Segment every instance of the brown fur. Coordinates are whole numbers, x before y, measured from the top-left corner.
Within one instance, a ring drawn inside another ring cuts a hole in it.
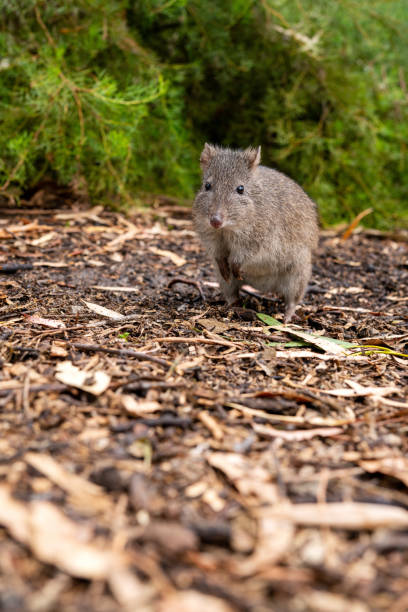
[[[305,292],[311,273],[311,257],[318,240],[317,206],[295,182],[280,172],[260,165],[260,149],[232,150],[206,144],[200,158],[203,175],[203,183],[194,201],[193,217],[196,230],[206,250],[215,263],[221,290],[228,303],[237,301],[240,286],[246,283],[263,292],[273,291],[284,298],[286,307],[284,320],[289,321]],[[215,218],[223,220],[221,227],[215,229],[209,221]],[[243,194],[239,194],[236,189],[241,184],[244,188]],[[210,190],[205,189],[206,182],[212,185]]]

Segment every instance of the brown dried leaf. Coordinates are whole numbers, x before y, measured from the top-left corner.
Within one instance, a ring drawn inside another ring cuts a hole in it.
[[[156,401],[152,401],[141,399],[136,399],[133,395],[125,394],[121,396],[121,402],[127,413],[136,416],[142,416],[142,415],[162,410],[162,407],[160,403]]]
[[[237,564],[235,571],[241,575],[247,576],[256,573],[265,569],[280,561],[284,555],[288,553],[292,545],[295,532],[294,524],[287,520],[265,517],[261,517],[258,524],[258,532],[256,548],[253,554],[243,561]]]
[[[99,395],[105,391],[109,386],[111,378],[108,374],[102,371],[96,371],[91,373],[80,369],[76,366],[73,365],[71,361],[65,361],[58,364],[55,376],[56,379],[65,384],[81,389],[94,395]]]
[[[29,315],[31,316],[27,316],[26,320],[32,323],[52,328],[60,328],[62,329],[66,327],[64,322],[59,320],[51,319],[44,318],[37,315]]]
[[[253,495],[263,502],[270,504],[276,503],[278,498],[276,485],[270,482],[271,478],[270,473],[260,465],[253,465],[248,459],[237,453],[226,453],[216,452],[210,454],[207,458],[209,464],[223,472],[235,485],[242,495]]]
[[[228,330],[231,326],[231,325],[217,319],[213,318],[208,318],[204,319],[198,319],[196,322],[206,329],[211,332],[217,333],[222,333]]]
[[[97,304],[82,300],[85,305],[86,305],[88,309],[97,314],[114,320],[119,320],[125,318],[122,314]]]
[[[88,481],[82,477],[69,471],[59,464],[49,455],[31,452],[25,454],[25,461],[48,478],[54,483],[70,494],[70,501],[83,512],[90,513],[105,511],[111,508],[111,500],[100,486]]]
[[[65,347],[65,342],[58,341],[54,341],[51,346],[50,349],[50,355],[53,357],[65,357],[69,354]]]
[[[47,502],[35,501],[26,505],[14,499],[8,486],[1,484],[0,489],[0,523],[9,530],[14,538],[31,548],[33,552],[41,561],[55,565],[72,576],[90,579],[102,580],[108,577],[111,570],[115,565],[122,563],[118,555],[108,548],[104,548],[88,543],[85,538],[89,533],[80,525],[67,518],[59,509]]]
[[[395,477],[403,482],[408,487],[408,457],[396,456],[394,457],[385,457],[378,459],[360,461],[359,464],[364,470],[371,473],[378,472]]]

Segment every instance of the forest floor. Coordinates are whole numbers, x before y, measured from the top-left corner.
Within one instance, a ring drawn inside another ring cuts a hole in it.
[[[357,230],[345,240],[334,232],[323,232],[315,262],[311,287],[289,329],[270,319],[271,327],[258,317],[259,312],[282,319],[282,305],[276,299],[243,295],[243,307],[227,310],[220,298],[212,270],[192,230],[188,209],[164,204],[149,212],[131,216],[101,210],[2,211],[0,222],[0,610],[53,611],[223,612],[232,611],[403,612],[408,610],[408,245],[400,238]]]

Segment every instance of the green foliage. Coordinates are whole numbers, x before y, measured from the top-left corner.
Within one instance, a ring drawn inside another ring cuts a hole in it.
[[[198,156],[204,141],[239,147],[262,144],[264,163],[286,172],[301,184],[317,202],[326,224],[350,219],[367,206],[375,210],[365,221],[385,228],[407,220],[406,144],[408,136],[406,75],[408,58],[404,51],[408,32],[408,10],[405,0],[333,0],[223,0],[89,0],[42,2],[31,0],[0,0],[0,117],[2,121],[0,175],[3,190],[33,188],[45,175],[65,184],[86,187],[91,197],[118,205],[141,200],[147,192],[162,192],[191,198],[199,180]]]

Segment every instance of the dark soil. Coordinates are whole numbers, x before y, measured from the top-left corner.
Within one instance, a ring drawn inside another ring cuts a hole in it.
[[[408,358],[408,262],[406,241],[360,231],[343,241],[332,231],[322,236],[310,289],[293,322],[296,329],[360,345],[339,355],[311,344],[293,345],[299,339],[279,329],[269,329],[256,317],[259,311],[282,319],[282,305],[277,299],[244,294],[242,307],[226,310],[215,285],[213,271],[194,236],[187,209],[164,205],[149,213],[129,218],[97,209],[81,211],[6,212],[0,220],[0,476],[0,610],[33,610],[244,611],[401,612],[408,610]],[[115,313],[96,312],[99,305]]]

